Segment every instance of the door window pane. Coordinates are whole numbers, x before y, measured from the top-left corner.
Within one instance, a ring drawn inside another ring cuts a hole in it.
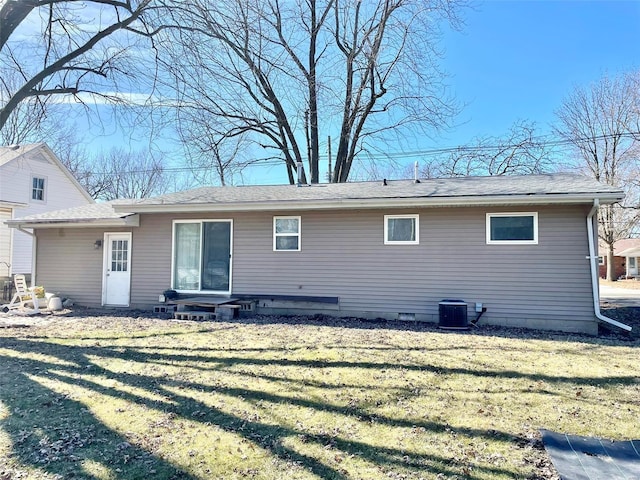
[[[128,248],[128,240],[112,240],[111,249],[111,271],[116,272],[126,272],[128,268],[128,254],[127,256]]]
[[[174,288],[180,290],[200,290],[200,223],[177,223],[175,226],[174,251]]]
[[[230,222],[205,222],[203,225],[202,280],[202,290],[229,291],[230,253],[230,248],[231,226]]]

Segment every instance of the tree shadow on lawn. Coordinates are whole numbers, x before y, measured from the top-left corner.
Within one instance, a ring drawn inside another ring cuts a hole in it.
[[[334,479],[348,478],[348,472],[335,465],[286,445],[286,438],[300,438],[323,449],[336,449],[342,454],[366,459],[384,473],[398,468],[415,473],[426,472],[461,475],[461,462],[445,455],[426,455],[391,446],[381,448],[340,435],[311,433],[302,426],[290,427],[266,423],[236,415],[211,406],[198,399],[199,393],[219,393],[248,401],[282,404],[349,417],[356,421],[377,422],[397,428],[421,428],[427,432],[440,433],[447,431],[472,438],[506,442],[518,442],[522,439],[509,433],[470,428],[453,428],[437,422],[406,420],[370,414],[366,409],[280,395],[244,388],[211,386],[178,379],[140,374],[116,373],[102,367],[95,360],[115,360],[151,363],[160,361],[179,365],[186,360],[193,362],[194,356],[159,354],[99,346],[71,346],[30,339],[0,337],[0,348],[8,349],[11,354],[0,354],[0,359],[7,373],[0,377],[0,400],[10,414],[0,421],[0,427],[12,438],[13,455],[21,464],[69,478],[97,478],[81,468],[83,461],[92,461],[117,472],[117,478],[146,478],[151,475],[158,479],[187,479],[196,478],[155,452],[131,444],[131,439],[107,426],[83,404],[44,386],[37,379],[41,377],[69,388],[78,387],[112,398],[128,402],[204,425],[211,424],[245,439],[260,447],[286,464],[293,463],[321,478]],[[264,363],[255,359],[207,357],[198,357],[196,361],[215,362],[217,369],[244,364],[248,367]],[[476,465],[472,468],[486,475],[513,478],[514,472],[499,467]],[[322,369],[326,364],[282,360],[274,365],[295,365]],[[97,377],[132,387],[131,391],[107,387],[95,381]],[[375,363],[328,362],[356,368],[381,368]],[[464,477],[469,479],[481,478],[468,469]],[[157,400],[157,393],[161,392],[166,401]]]

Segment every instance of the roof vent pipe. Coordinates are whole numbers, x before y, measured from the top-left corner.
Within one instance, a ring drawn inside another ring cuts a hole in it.
[[[418,162],[417,160],[414,164],[414,183],[420,183],[420,182],[418,178]]]
[[[302,184],[303,166],[303,165],[302,161],[298,161],[297,164],[297,185],[299,188]]]

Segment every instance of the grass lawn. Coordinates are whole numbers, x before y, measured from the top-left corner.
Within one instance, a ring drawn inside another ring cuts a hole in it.
[[[428,327],[352,321],[279,321],[267,318],[221,323],[179,323],[147,318],[87,316],[56,319],[44,326],[0,330],[0,479],[86,478],[91,479],[528,479],[554,478],[538,439],[538,428],[617,439],[637,439],[640,413],[640,342],[484,328],[471,332],[451,333]]]

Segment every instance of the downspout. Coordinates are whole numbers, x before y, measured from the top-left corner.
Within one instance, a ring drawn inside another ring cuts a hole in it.
[[[589,257],[588,257],[590,264],[594,310],[595,315],[598,320],[613,325],[626,331],[631,331],[632,327],[605,316],[600,312],[599,291],[599,277],[597,269],[597,261],[598,257],[595,253],[595,245],[594,241],[595,237],[594,232],[594,224],[593,219],[598,209],[600,204],[598,199],[594,199],[593,206],[586,218],[588,238],[589,250]]]
[[[36,267],[37,245],[37,237],[33,231],[28,231],[24,229],[18,224],[17,230],[28,235],[32,237],[32,256],[31,287],[34,287],[36,284]]]

